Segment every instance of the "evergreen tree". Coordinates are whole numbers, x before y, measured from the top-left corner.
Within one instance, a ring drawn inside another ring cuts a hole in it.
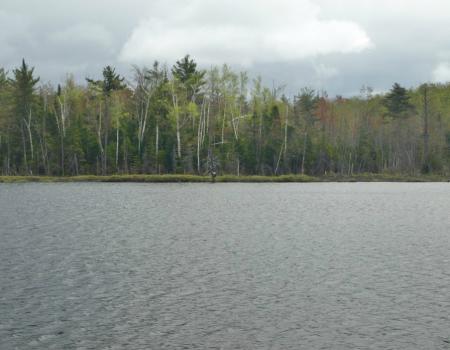
[[[105,95],[109,97],[112,91],[120,90],[126,88],[126,86],[123,82],[125,79],[115,72],[115,68],[108,65],[103,70],[103,80],[94,80],[86,77],[86,81],[90,84],[100,87]]]
[[[32,170],[28,163],[29,159],[34,160],[33,128],[33,108],[35,105],[35,98],[34,93],[36,85],[40,79],[39,77],[35,78],[33,74],[34,72],[34,67],[29,68],[24,59],[23,59],[20,67],[13,70],[13,74],[14,78],[9,80],[11,84],[14,103],[14,110],[17,121],[17,126],[19,127],[20,137],[22,141],[22,165],[27,172],[31,173]]]
[[[35,78],[33,75],[34,71],[34,67],[31,68],[30,69],[23,58],[20,68],[14,69],[13,72],[14,78],[10,80],[13,90],[16,112],[19,118],[27,118],[31,111],[34,99],[33,96],[35,89],[36,84],[38,83],[40,79],[39,77]]]
[[[180,81],[186,88],[188,92],[187,95],[189,101],[198,94],[200,88],[205,84],[204,79],[206,72],[202,70],[197,70],[197,63],[187,55],[180,60],[176,62],[172,69],[172,73],[174,77]]]
[[[395,83],[388,94],[386,95],[384,100],[384,104],[388,111],[388,116],[395,118],[399,118],[408,117],[414,108],[410,102],[410,96],[408,95],[408,91],[397,83]]]
[[[108,167],[107,163],[108,157],[109,136],[111,125],[111,95],[114,91],[118,91],[126,88],[126,86],[123,82],[125,79],[115,72],[115,69],[108,65],[103,70],[103,80],[94,80],[86,77],[86,79],[90,86],[101,90],[103,95],[104,110],[103,117],[99,111],[98,141],[100,149],[100,154],[102,166],[101,171],[102,175],[106,175],[108,171]]]
[[[206,174],[208,159],[216,159],[219,173],[242,175],[305,173],[316,175],[335,173],[348,175],[366,172],[387,172],[418,174],[422,171],[441,174],[450,174],[450,84],[431,84],[407,91],[396,83],[385,97],[364,89],[362,96],[330,98],[325,94],[319,98],[314,90],[305,88],[291,101],[257,79],[248,87],[245,73],[238,74],[228,67],[213,67],[208,73],[206,85],[204,73],[187,55],[173,66],[171,76],[157,62],[150,68],[136,68],[135,87],[126,87],[123,78],[110,65],[104,68],[101,80],[87,79],[88,85],[77,85],[73,79],[68,79],[59,86],[42,85],[37,88],[39,80],[25,61],[9,75],[0,68],[0,158],[1,174],[10,175],[32,173],[54,175],[125,173],[163,173]]]

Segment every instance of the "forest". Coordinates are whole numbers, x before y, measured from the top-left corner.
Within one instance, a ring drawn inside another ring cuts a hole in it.
[[[246,72],[237,72],[226,65],[205,70],[199,69],[196,62],[188,54],[171,67],[155,62],[148,67],[132,66],[133,78],[128,80],[108,65],[99,73],[100,81],[83,76],[84,83],[76,83],[74,76],[68,75],[64,83],[56,86],[41,82],[34,68],[24,61],[9,73],[0,67],[0,174],[4,176],[23,175],[71,176],[78,175],[145,174],[207,174],[213,162],[219,174],[244,175],[271,175],[302,174],[318,176],[333,174],[389,173],[410,175],[450,173],[450,84],[426,84],[408,89],[395,83],[387,93],[376,95],[370,87],[362,87],[359,95],[351,97],[329,97],[326,92],[304,87],[294,96],[285,96],[283,87],[266,87],[260,78],[250,79]]]

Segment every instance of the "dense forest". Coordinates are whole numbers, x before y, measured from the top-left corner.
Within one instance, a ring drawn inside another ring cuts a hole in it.
[[[292,97],[285,96],[282,88],[264,87],[260,79],[250,80],[245,72],[235,72],[226,65],[205,71],[198,68],[194,60],[187,55],[169,68],[156,62],[150,67],[133,67],[133,80],[126,80],[110,66],[104,67],[101,80],[86,78],[86,84],[77,84],[72,76],[68,76],[64,84],[56,86],[42,83],[32,67],[24,62],[9,73],[0,67],[0,163],[2,175],[60,175],[99,174],[206,174],[212,161],[220,174],[251,175],[308,174],[313,175],[334,174],[381,173],[416,174],[425,173],[446,174],[450,173],[450,84],[425,84],[415,89],[406,89],[396,83],[385,95],[374,94],[370,87],[362,87],[360,95],[349,98],[327,96],[326,92],[305,87]]]

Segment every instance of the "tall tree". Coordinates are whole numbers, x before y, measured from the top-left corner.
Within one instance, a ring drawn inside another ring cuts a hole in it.
[[[308,88],[303,88],[300,94],[296,97],[296,101],[295,105],[298,111],[298,113],[303,123],[303,145],[301,165],[301,173],[304,174],[305,172],[305,165],[307,150],[308,139],[311,130],[316,120],[315,115],[315,111],[317,106],[318,100],[317,94],[314,89]]]
[[[249,83],[246,73],[237,73],[227,66],[210,68],[206,76],[188,55],[168,70],[157,63],[148,68],[144,67],[135,70],[136,80],[132,89],[127,88],[122,77],[111,67],[105,67],[101,80],[88,79],[88,85],[76,85],[71,78],[57,88],[49,84],[39,84],[33,70],[25,62],[9,74],[0,68],[0,158],[2,174],[106,174],[112,172],[172,173],[176,172],[204,174],[212,163],[216,171],[229,174],[269,174],[306,173],[314,175],[329,173],[346,174],[369,172],[394,172],[417,175],[421,172],[450,174],[450,84],[429,84],[407,90],[397,84],[385,95],[375,93],[369,88],[364,88],[358,96],[333,98],[308,88],[303,89],[291,100],[282,95],[282,90],[266,86],[260,78]]]
[[[193,126],[198,111],[195,103],[201,88],[205,83],[204,79],[206,72],[202,70],[197,70],[197,63],[188,55],[176,62],[172,69],[172,74],[174,78],[171,84],[173,115],[175,120],[176,136],[177,143],[176,152],[176,158],[180,161],[182,157],[182,149],[181,130],[185,123],[191,121]],[[188,163],[192,163],[192,159],[189,159]],[[188,157],[190,157],[188,151]]]
[[[206,72],[203,70],[197,70],[197,64],[194,60],[190,58],[190,55],[186,55],[180,60],[178,60],[172,68],[172,72],[173,76],[177,79],[184,85],[187,90],[187,100],[193,100],[198,93],[200,88],[206,83],[204,79]]]
[[[0,135],[0,153],[2,164],[2,173],[8,176],[11,172],[11,152],[10,133],[10,129],[12,124],[10,118],[11,115],[9,110],[11,105],[9,100],[10,96],[9,86],[7,76],[7,72],[2,68],[0,68]]]
[[[401,86],[397,83],[394,83],[389,93],[385,96],[384,103],[388,111],[388,116],[395,118],[402,118],[410,116],[410,112],[412,112],[413,108],[412,104],[410,102],[410,97],[407,90]]]
[[[115,72],[115,68],[108,65],[103,70],[103,80],[94,80],[86,77],[87,82],[93,87],[99,89],[102,93],[102,101],[104,104],[104,111],[102,116],[101,106],[99,112],[99,121],[98,128],[99,144],[101,152],[102,168],[102,175],[106,175],[108,169],[107,165],[108,153],[108,145],[109,147],[108,139],[111,123],[111,117],[110,113],[111,105],[111,96],[115,90],[116,91],[127,88],[123,81],[125,79]]]
[[[36,104],[34,93],[36,86],[40,79],[39,77],[34,77],[34,67],[29,67],[23,59],[20,67],[13,70],[13,77],[10,81],[12,87],[14,102],[14,110],[16,117],[19,122],[23,149],[22,159],[24,168],[30,173],[32,173],[32,167],[28,163],[28,159],[27,155],[29,149],[29,154],[32,162],[34,159],[33,132],[32,133],[34,108]]]
[[[423,84],[421,87],[423,103],[423,117],[424,121],[423,140],[424,153],[423,168],[422,167],[423,172],[427,173],[431,171],[430,159],[429,154],[429,137],[430,139],[429,130],[429,109],[430,101],[429,92],[429,88],[427,84]]]

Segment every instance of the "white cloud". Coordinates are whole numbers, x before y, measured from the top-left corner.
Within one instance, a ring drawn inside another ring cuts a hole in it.
[[[246,0],[170,0],[39,0],[39,6],[30,6],[30,0],[0,0],[0,66],[10,70],[18,65],[23,56],[45,80],[57,81],[69,71],[82,80],[84,76],[97,77],[105,64],[115,65],[122,74],[130,74],[130,63],[149,64],[156,58],[171,64],[188,52],[205,67],[212,63],[233,63],[236,69],[246,69],[250,75],[261,75],[264,80],[284,81],[293,92],[306,85],[323,87],[331,94],[358,94],[359,87],[366,83],[379,90],[388,89],[395,80],[405,86],[414,86],[430,79],[445,80],[450,60],[450,52],[446,52],[450,35],[450,0]],[[248,67],[236,67],[240,64],[254,65]],[[366,49],[375,43],[375,50]]]
[[[440,83],[449,82],[450,80],[450,62],[440,62],[435,68],[432,73],[432,78],[434,82],[442,82]]]
[[[171,11],[165,16],[152,16],[138,24],[121,50],[120,59],[126,62],[147,62],[154,59],[173,61],[188,53],[203,63],[219,64],[225,62],[235,64],[249,65],[256,62],[261,63],[299,60],[309,57],[334,53],[358,53],[374,45],[364,30],[357,24],[350,21],[326,20],[320,19],[320,8],[310,0],[249,0],[238,2],[227,0],[192,0],[188,1],[172,1]]]

